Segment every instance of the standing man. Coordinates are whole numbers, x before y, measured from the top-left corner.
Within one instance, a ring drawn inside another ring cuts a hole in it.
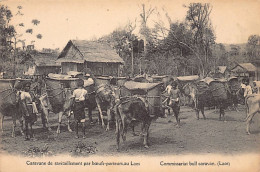
[[[244,97],[245,98],[250,95],[252,94],[252,89],[250,85],[249,86],[249,81],[248,79],[245,83],[246,87],[245,86]]]
[[[76,121],[76,138],[79,138],[78,131],[78,127],[79,123],[82,123],[82,126],[83,138],[87,138],[85,136],[85,110],[84,112],[85,106],[85,101],[87,94],[87,90],[86,90],[83,88],[84,82],[82,79],[79,79],[77,84],[78,86],[78,88],[73,91],[73,93],[72,97],[76,98],[75,99],[75,103],[73,108],[74,118]]]
[[[17,94],[19,94],[20,101],[19,99],[18,101],[22,108],[23,118],[24,116],[25,122],[25,139],[26,141],[31,139],[35,140],[34,137],[33,133],[32,126],[37,119],[36,113],[37,114],[38,112],[35,104],[36,103],[32,101],[32,98],[29,92],[30,90],[31,82],[27,81],[25,81],[25,82],[23,85],[23,90]]]
[[[165,94],[166,92],[166,99],[161,103],[165,105],[165,103],[168,110],[168,115],[170,115],[170,110],[169,106],[170,98],[170,92],[172,88],[172,84],[173,80],[171,78],[169,82],[169,83],[166,87],[164,91]],[[166,113],[165,116],[166,117],[167,117]]]
[[[174,113],[176,120],[178,128],[180,125],[180,120],[178,116],[179,116],[180,108],[180,103],[181,93],[179,89],[177,87],[177,82],[175,81],[173,81],[172,85],[172,89],[170,91],[170,96],[169,105],[172,109]]]
[[[94,122],[92,116],[92,110],[96,107],[97,107],[95,100],[95,95],[94,91],[95,93],[94,81],[89,73],[86,73],[84,76],[84,87],[87,91],[88,89],[89,94],[88,96],[88,100],[86,100],[88,110],[88,114],[90,125],[94,125]]]

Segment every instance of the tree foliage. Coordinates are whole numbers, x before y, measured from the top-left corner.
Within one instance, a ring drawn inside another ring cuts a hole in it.
[[[27,66],[30,62],[31,64],[31,58],[30,58],[33,52],[26,49],[26,39],[20,39],[23,35],[23,33],[17,33],[17,31],[16,31],[18,27],[25,27],[24,23],[22,22],[21,22],[16,25],[15,26],[10,24],[10,20],[11,21],[13,17],[23,16],[22,10],[22,6],[17,6],[18,12],[14,15],[16,16],[13,16],[11,11],[7,6],[1,5],[0,6],[0,60],[0,71],[4,71],[7,75],[9,77],[14,77],[21,76],[25,66]],[[25,30],[25,33],[33,34],[33,30],[34,29],[30,28]],[[41,22],[35,18],[32,22],[34,25],[38,25]],[[39,39],[43,38],[41,34],[38,34],[35,36]],[[22,49],[16,45],[19,43],[23,44],[22,45]],[[35,42],[36,41],[31,41],[31,43]]]
[[[247,51],[250,58],[252,60],[260,59],[260,36],[258,35],[250,35],[248,39],[247,46]]]

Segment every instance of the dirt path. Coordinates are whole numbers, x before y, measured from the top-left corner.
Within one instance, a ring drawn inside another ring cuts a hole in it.
[[[98,155],[167,155],[200,154],[205,154],[218,153],[231,155],[241,153],[248,153],[260,151],[260,114],[256,115],[251,126],[252,135],[247,135],[245,129],[245,122],[243,121],[245,117],[245,110],[243,105],[239,107],[240,112],[226,110],[226,118],[227,122],[220,121],[218,120],[219,114],[215,114],[213,110],[207,110],[205,114],[207,118],[206,120],[201,119],[197,120],[195,116],[195,112],[191,109],[186,107],[181,107],[181,127],[177,128],[176,123],[174,118],[170,116],[166,118],[161,118],[153,122],[150,127],[150,149],[143,148],[141,136],[132,136],[129,128],[126,142],[121,143],[121,152],[116,151],[115,132],[114,128],[110,131],[106,132],[97,124],[93,126],[88,125],[86,139],[75,139],[75,132],[69,133],[65,125],[66,121],[64,116],[63,120],[64,124],[60,135],[56,138],[57,120],[57,116],[51,114],[50,121],[53,131],[49,132],[43,130],[40,119],[39,118],[34,128],[37,141],[24,141],[24,137],[19,135],[15,138],[11,138],[11,128],[12,124],[11,119],[5,119],[4,124],[4,132],[1,136],[1,151],[7,152],[14,155],[16,154],[20,154],[24,151],[28,150],[29,147],[35,146],[42,148],[46,143],[51,151],[56,155],[64,153],[68,154],[71,151],[75,149],[76,146],[80,141],[86,145],[91,145],[96,147],[98,151],[95,153]],[[140,126],[136,126],[137,133],[140,132]],[[169,123],[170,118],[173,122]]]

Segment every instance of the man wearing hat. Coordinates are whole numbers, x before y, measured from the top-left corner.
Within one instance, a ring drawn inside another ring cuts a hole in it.
[[[85,74],[84,79],[84,87],[94,84],[94,80],[91,78],[90,74],[86,73],[88,74]]]
[[[25,140],[30,140],[30,138],[35,140],[33,136],[32,124],[33,125],[35,121],[36,123],[37,118],[36,114],[38,113],[35,103],[35,102],[32,101],[32,98],[29,92],[30,90],[31,82],[29,81],[25,81],[23,84],[22,90],[23,91],[19,92],[19,96],[22,109],[23,116],[25,120]]]
[[[83,87],[84,85],[84,81],[81,79],[79,79],[77,84],[78,86],[78,88],[73,91],[73,93],[72,97],[76,98],[75,99],[75,103],[73,109],[74,117],[76,121],[76,138],[79,138],[78,133],[78,127],[79,123],[82,123],[82,126],[83,138],[85,138],[85,110],[84,112],[85,106],[85,101],[87,94],[87,89],[86,91]]]

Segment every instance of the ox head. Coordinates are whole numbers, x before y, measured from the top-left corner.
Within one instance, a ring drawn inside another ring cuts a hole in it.
[[[67,89],[67,87],[64,91],[65,102],[64,103],[63,108],[65,112],[65,113],[69,111],[73,105],[75,101],[75,99],[72,95],[72,93],[71,89]]]

